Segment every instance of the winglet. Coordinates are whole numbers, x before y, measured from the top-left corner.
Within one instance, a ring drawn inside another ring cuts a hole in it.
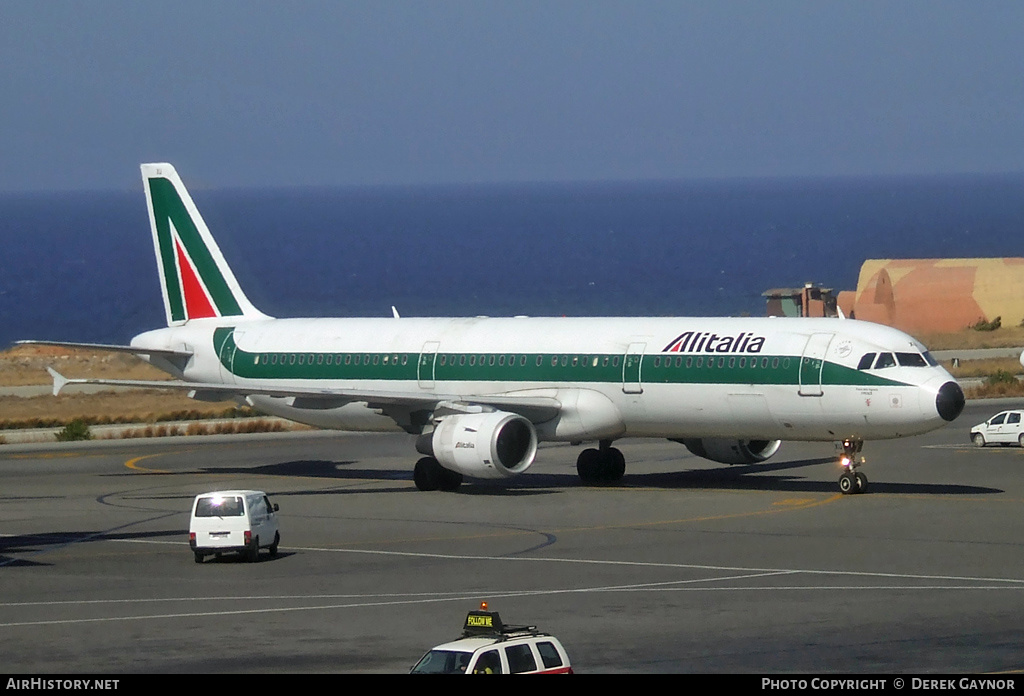
[[[399,312],[398,311],[394,305],[391,306],[393,317],[397,319],[400,318]]]
[[[68,382],[69,380],[51,367],[48,367],[47,370],[54,380],[53,389],[53,395],[58,396],[63,388]]]

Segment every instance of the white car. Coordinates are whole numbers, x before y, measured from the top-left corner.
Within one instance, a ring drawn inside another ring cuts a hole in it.
[[[480,611],[471,611],[467,616],[462,638],[437,646],[425,654],[410,671],[414,674],[573,674],[567,653],[558,639],[531,626],[511,626],[503,625],[497,612],[487,612],[485,603]]]
[[[971,428],[971,439],[976,446],[982,447],[990,443],[1010,444],[1014,443],[1024,447],[1024,411],[1018,410],[1011,410],[998,413],[987,421]]]
[[[204,556],[235,552],[242,554],[251,562],[258,561],[259,548],[268,548],[271,556],[277,555],[280,538],[277,514],[279,506],[271,503],[266,493],[252,490],[213,491],[198,495],[193,501],[189,531],[189,541],[196,563],[202,563]]]

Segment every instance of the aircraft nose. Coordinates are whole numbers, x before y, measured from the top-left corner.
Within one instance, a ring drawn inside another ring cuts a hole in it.
[[[960,386],[954,381],[948,381],[939,388],[936,398],[936,408],[938,413],[942,419],[948,422],[955,420],[963,410],[965,403],[965,396]]]

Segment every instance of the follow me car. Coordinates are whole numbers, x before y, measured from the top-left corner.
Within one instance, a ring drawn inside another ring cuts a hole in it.
[[[487,611],[487,602],[482,602],[480,611],[470,611],[467,615],[461,639],[437,646],[424,655],[410,672],[416,674],[573,674],[567,653],[558,639],[551,635],[537,630],[536,626],[512,626],[503,624],[498,613]]]

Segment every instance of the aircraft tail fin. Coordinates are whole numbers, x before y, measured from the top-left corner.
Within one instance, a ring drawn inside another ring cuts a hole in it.
[[[180,325],[191,319],[217,317],[266,318],[246,297],[174,167],[166,163],[149,163],[141,167],[168,326]]]

